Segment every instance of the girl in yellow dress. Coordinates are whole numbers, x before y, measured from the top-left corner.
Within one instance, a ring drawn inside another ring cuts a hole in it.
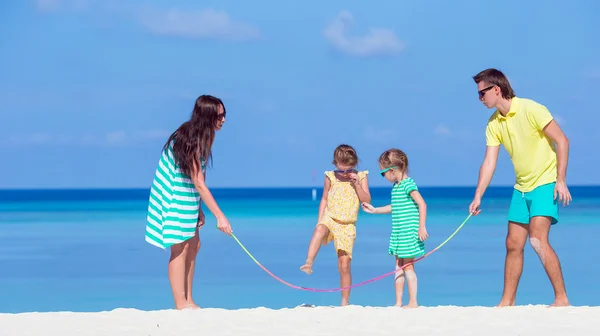
[[[364,202],[370,203],[371,198],[368,183],[368,171],[357,171],[358,157],[356,151],[351,146],[343,144],[334,149],[333,162],[335,170],[325,172],[324,188],[319,210],[318,222],[309,245],[306,263],[299,268],[307,274],[312,274],[312,265],[321,245],[325,245],[332,241],[338,257],[338,267],[340,275],[340,284],[342,288],[351,285],[350,263],[352,258],[352,251],[356,236],[356,225],[360,204]],[[342,305],[349,305],[350,289],[342,291]]]

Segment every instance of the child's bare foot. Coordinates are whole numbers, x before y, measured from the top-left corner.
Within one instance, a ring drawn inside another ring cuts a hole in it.
[[[308,262],[306,263],[300,267],[300,270],[306,273],[307,274],[312,274],[312,263],[308,263]]]
[[[418,306],[417,302],[410,302],[405,306],[402,308],[418,308]]]

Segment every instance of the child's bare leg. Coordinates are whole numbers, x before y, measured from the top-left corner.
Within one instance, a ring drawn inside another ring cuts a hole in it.
[[[186,295],[186,262],[190,247],[189,240],[184,242],[171,246],[171,254],[168,266],[168,275],[172,290],[176,309],[183,309],[188,307]]]
[[[300,267],[300,270],[308,274],[312,274],[312,265],[317,254],[320,248],[322,242],[325,237],[329,234],[329,230],[326,226],[322,224],[318,224],[315,229],[312,237],[310,241],[308,251],[307,258],[305,264]]]
[[[402,263],[402,259],[396,258],[396,262],[395,285],[396,301],[395,306],[398,307],[402,307],[403,292],[404,288],[405,280],[405,274],[403,269],[402,268],[403,264]]]
[[[340,287],[342,288],[350,286],[352,282],[351,272],[350,267],[351,259],[347,253],[343,251],[339,250],[338,253],[338,267],[340,275]],[[342,300],[341,305],[344,306],[349,305],[350,289],[342,290]]]
[[[186,261],[186,300],[189,307],[194,308],[198,308],[193,299],[192,292],[192,287],[194,276],[195,264],[197,255],[200,248],[200,242],[198,229],[196,229],[196,234],[193,238],[189,240],[189,248]]]
[[[408,288],[409,298],[409,302],[406,308],[414,308],[418,307],[417,300],[417,277],[414,268],[414,264],[409,264],[411,265],[406,266],[404,270]],[[404,259],[404,264],[407,264],[413,262],[413,258],[409,259]]]

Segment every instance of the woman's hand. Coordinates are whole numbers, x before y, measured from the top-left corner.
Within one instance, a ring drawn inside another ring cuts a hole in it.
[[[231,235],[232,231],[231,226],[228,220],[225,216],[221,216],[223,217],[217,218],[217,228],[224,233],[228,235]]]

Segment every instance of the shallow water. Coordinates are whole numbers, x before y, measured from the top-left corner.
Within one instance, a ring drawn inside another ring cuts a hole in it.
[[[147,190],[85,191],[0,191],[0,312],[49,311],[98,311],[126,307],[148,310],[172,308],[172,300],[166,269],[169,253],[144,242]],[[214,191],[215,196],[232,224],[237,237],[263,265],[278,276],[295,285],[319,288],[339,288],[336,257],[331,244],[322,248],[310,276],[297,270],[306,258],[306,249],[318,214],[318,201],[311,201],[311,189],[259,189],[239,190],[223,189]],[[494,188],[486,194],[481,215],[471,218],[458,234],[444,246],[416,265],[419,287],[419,304],[426,305],[494,306],[502,293],[505,234],[510,188]],[[201,231],[202,246],[198,259],[194,285],[195,301],[204,307],[241,308],[264,306],[271,308],[294,307],[303,303],[318,305],[338,305],[340,293],[316,293],[289,288],[271,277],[255,264],[233,240],[216,230],[214,218],[207,213],[207,224]],[[598,251],[596,238],[600,233],[600,199],[600,188],[572,188],[573,205],[560,210],[561,222],[552,228],[551,241],[561,260],[570,299],[573,305],[600,305],[600,268],[596,267]],[[391,224],[389,216],[361,214],[352,265],[353,280],[357,283],[393,271],[394,259],[387,254],[388,238]],[[436,247],[450,235],[466,217],[472,188],[421,188],[429,209],[427,225],[430,237],[426,244],[427,251]],[[516,304],[544,304],[553,302],[552,289],[538,258],[528,244],[525,253],[525,264]],[[352,290],[351,304],[385,307],[394,303],[392,276]],[[384,205],[388,200],[389,188],[373,189],[374,205]]]

